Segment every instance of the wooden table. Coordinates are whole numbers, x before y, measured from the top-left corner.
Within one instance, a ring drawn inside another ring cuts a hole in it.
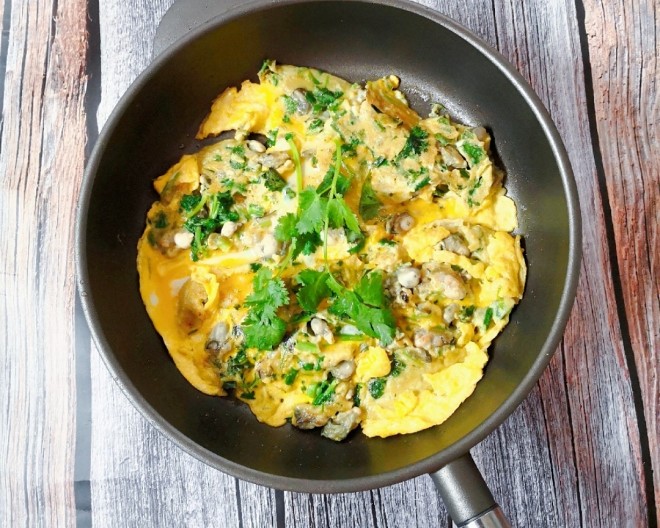
[[[116,101],[150,60],[155,29],[173,0],[7,0],[0,2],[2,86],[0,240],[0,526],[79,525],[110,526],[231,526],[426,527],[451,525],[428,477],[365,493],[327,496],[279,492],[242,482],[203,465],[171,444],[138,414],[112,381],[92,344],[76,298],[73,257],[75,209],[86,156]],[[583,216],[584,257],[578,295],[562,344],[534,390],[513,415],[472,453],[511,522],[519,526],[657,526],[660,503],[660,410],[658,197],[660,188],[660,99],[658,90],[659,0],[425,0],[425,4],[451,16],[499,49],[529,81],[549,110],[566,144],[577,179]]]

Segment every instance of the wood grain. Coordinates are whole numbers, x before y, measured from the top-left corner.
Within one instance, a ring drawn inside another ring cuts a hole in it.
[[[585,25],[588,39],[598,144],[607,191],[616,246],[616,258],[628,332],[639,384],[654,480],[656,510],[660,510],[660,384],[658,376],[660,332],[658,324],[660,320],[660,248],[658,236],[660,221],[660,159],[657,154],[660,143],[660,95],[657,84],[660,74],[658,66],[659,2],[652,0],[638,2],[586,0],[585,5]]]
[[[74,299],[73,232],[75,209],[72,205],[81,181],[84,160],[85,124],[83,109],[86,86],[84,67],[86,56],[85,20],[86,2],[73,0],[63,4],[41,0],[32,2],[14,2],[3,8],[11,9],[6,66],[3,104],[0,172],[3,176],[0,200],[0,260],[0,341],[3,353],[0,357],[0,451],[3,465],[0,471],[0,526],[50,524],[71,525],[75,519],[72,481],[75,428],[75,402],[73,328]]]
[[[645,477],[641,463],[640,442],[634,410],[633,391],[624,355],[624,349],[617,311],[603,308],[616,306],[609,258],[606,220],[603,214],[603,196],[599,193],[598,177],[591,147],[591,137],[584,85],[584,66],[581,61],[577,10],[573,4],[536,2],[497,11],[503,25],[515,25],[517,30],[507,40],[500,32],[500,48],[527,77],[550,111],[566,145],[576,175],[583,219],[583,264],[576,303],[566,331],[561,352],[563,373],[554,370],[560,364],[554,361],[539,387],[551,389],[541,396],[551,405],[563,386],[565,393],[564,428],[555,427],[549,437],[557,447],[572,445],[575,473],[564,476],[575,478],[581,524],[589,524],[597,520],[608,525],[643,526],[649,524],[645,504]],[[567,460],[569,453],[554,451],[552,460]],[[560,386],[551,386],[547,377],[557,378]]]

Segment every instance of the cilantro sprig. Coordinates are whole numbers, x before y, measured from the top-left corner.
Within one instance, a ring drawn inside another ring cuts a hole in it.
[[[341,143],[338,139],[334,164],[316,189],[309,187],[299,192],[299,202],[297,214],[289,213],[281,217],[275,231],[275,237],[278,241],[289,244],[289,251],[288,258],[283,262],[288,263],[298,257],[301,253],[307,255],[312,254],[322,243],[322,238],[327,241],[328,229],[333,228],[344,228],[350,239],[358,243],[364,238],[356,216],[344,200],[343,195],[348,191],[351,181],[341,173],[342,156],[341,151]],[[324,246],[324,255],[327,262],[327,242]],[[302,177],[299,179],[299,190],[302,186]],[[291,136],[287,141],[293,141]]]
[[[248,347],[263,350],[273,350],[282,340],[286,331],[286,322],[277,315],[277,309],[290,303],[289,293],[282,279],[277,277],[273,277],[272,272],[269,268],[263,267],[257,271],[253,280],[253,291],[247,298],[245,304],[251,308],[243,322],[243,328],[245,339],[245,343]]]
[[[364,275],[353,292],[342,285],[331,275],[326,283],[336,296],[328,311],[334,315],[350,319],[360,331],[369,336],[379,339],[382,344],[386,346],[392,342],[396,331],[396,322],[392,313],[386,303],[382,283],[382,273],[377,269]]]

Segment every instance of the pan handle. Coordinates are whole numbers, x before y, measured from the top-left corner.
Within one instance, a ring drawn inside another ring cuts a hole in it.
[[[467,454],[451,462],[436,472],[430,475],[454,523],[460,528],[510,528],[510,524],[497,504],[473,460],[468,452]]]

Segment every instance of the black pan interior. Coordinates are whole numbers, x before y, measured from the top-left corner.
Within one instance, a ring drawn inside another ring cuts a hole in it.
[[[287,488],[314,491],[348,491],[376,483],[371,477],[386,476],[382,484],[438,467],[472,446],[465,443],[467,435],[483,436],[514,408],[501,408],[531,372],[538,376],[549,352],[546,342],[558,312],[569,269],[569,220],[566,185],[546,133],[525,98],[497,66],[456,33],[423,16],[391,6],[346,2],[320,2],[276,5],[230,20],[160,58],[129,92],[103,134],[89,167],[83,198],[81,238],[81,284],[95,332],[111,370],[146,415],[190,451],[215,466],[248,479]],[[317,433],[298,431],[289,426],[274,429],[257,422],[247,407],[232,400],[208,397],[196,391],[178,372],[150,322],[140,300],[135,263],[137,241],[143,230],[145,213],[156,196],[150,184],[185,152],[197,148],[193,135],[215,96],[228,86],[254,77],[264,58],[323,69],[356,82],[396,73],[417,110],[427,115],[431,102],[443,102],[455,117],[470,125],[484,124],[493,134],[496,151],[508,174],[506,185],[519,204],[520,231],[524,236],[529,273],[525,297],[512,316],[511,324],[496,342],[486,374],[475,392],[445,424],[417,434],[383,439],[369,439],[358,433],[339,445],[321,438]],[[280,477],[306,479],[297,483]]]

